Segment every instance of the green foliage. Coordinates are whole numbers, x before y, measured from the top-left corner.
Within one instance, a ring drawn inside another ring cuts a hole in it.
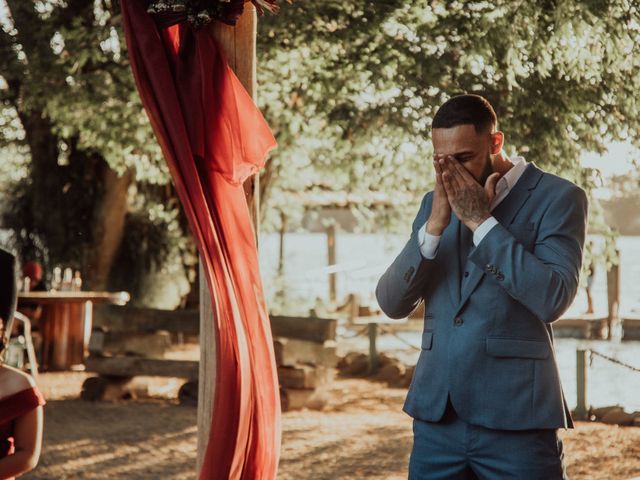
[[[99,240],[105,228],[115,228],[104,223],[103,203],[113,185],[107,180],[110,168],[120,174],[134,172],[132,187],[145,195],[130,194],[122,243],[111,283],[137,292],[158,290],[150,279],[156,278],[163,284],[180,283],[179,292],[184,293],[184,281],[193,277],[193,266],[187,255],[193,248],[170,185],[170,177],[136,90],[128,62],[118,3],[114,0],[23,1],[8,0],[0,41],[0,155],[3,165],[8,160],[20,164],[20,169],[1,171],[3,227],[15,231],[16,249],[25,257],[37,256],[45,259],[49,270],[56,264],[73,265],[89,277],[101,253]],[[118,195],[128,195],[125,185]],[[154,304],[168,305],[161,298]]]
[[[580,168],[579,157],[583,151],[605,151],[608,140],[629,140],[639,145],[640,107],[638,98],[640,57],[636,56],[640,38],[640,11],[627,0],[549,2],[517,1],[391,1],[379,2],[298,2],[282,9],[278,16],[261,19],[259,31],[259,100],[282,145],[272,158],[275,182],[264,205],[285,209],[296,208],[287,201],[287,190],[320,184],[336,190],[381,191],[396,196],[416,199],[431,187],[429,128],[434,111],[451,95],[467,92],[482,94],[494,105],[507,140],[507,154],[522,154],[544,168],[563,175],[591,190],[598,173]],[[398,209],[406,219],[416,210],[415,200]]]
[[[100,159],[73,153],[67,160],[66,164],[56,169],[56,175],[27,176],[12,185],[8,192],[10,208],[4,208],[4,221],[16,231],[18,243],[23,247],[19,249],[24,257],[41,255],[35,249],[35,244],[42,243],[47,246],[47,257],[57,264],[63,264],[76,269],[84,268],[89,260],[86,256],[95,240],[90,229],[86,228],[90,224],[93,211],[96,203],[103,191],[103,183],[94,175]],[[48,224],[51,228],[42,228]],[[45,204],[49,208],[42,208]],[[42,204],[36,200],[41,199]]]
[[[163,194],[149,191],[158,187],[147,187],[136,192],[133,196],[131,212],[127,217],[126,226],[127,233],[113,267],[109,287],[114,290],[124,290],[132,293],[132,304],[152,305],[157,308],[172,309],[181,303],[183,297],[189,293],[190,287],[196,280],[198,260],[195,245],[185,233],[187,229],[175,198],[169,198],[166,203],[158,203],[157,199]]]
[[[137,180],[165,185],[169,180],[168,172],[138,95],[128,64],[124,35],[115,26],[111,14],[106,10],[100,13],[94,9],[91,13],[87,12],[88,20],[81,17],[73,17],[69,26],[60,29],[55,34],[59,51],[56,63],[64,80],[64,93],[57,95],[48,95],[45,106],[45,113],[56,123],[55,131],[63,138],[79,137],[79,149],[99,152],[113,169],[121,173],[128,169],[135,168]]]
[[[259,102],[280,144],[262,175],[264,225],[275,230],[284,211],[292,225],[302,217],[306,193],[344,192],[366,201],[352,207],[363,224],[378,231],[382,222],[404,232],[420,197],[432,186],[430,124],[436,108],[451,95],[472,91],[486,96],[496,108],[510,155],[517,153],[590,189],[598,182],[598,172],[580,168],[579,157],[583,151],[604,151],[609,140],[628,140],[640,146],[639,66],[640,12],[629,0],[568,1],[400,1],[358,2],[301,0],[259,20],[258,45]],[[131,194],[123,247],[115,263],[122,272],[176,272],[163,263],[170,256],[189,266],[192,248],[185,239],[186,228],[170,189],[168,172],[143,111],[129,69],[117,2],[113,0],[6,0],[9,14],[0,33],[0,144],[2,159],[0,187],[12,200],[2,208],[12,214],[10,227],[44,237],[56,261],[79,254],[65,251],[69,243],[94,244],[92,227],[105,187],[101,180],[105,165],[119,172],[134,171],[136,192]],[[592,229],[610,235],[595,203]],[[52,204],[63,212],[48,216]],[[7,158],[20,167],[5,168]],[[123,277],[111,280],[122,285]]]

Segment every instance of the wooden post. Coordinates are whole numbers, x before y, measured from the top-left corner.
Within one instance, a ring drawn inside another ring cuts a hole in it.
[[[202,263],[201,261],[199,266],[200,284],[200,294],[199,298],[200,314],[199,342],[200,346],[200,355],[198,381],[198,413],[197,418],[198,430],[198,442],[197,471],[199,472],[203,463],[209,437],[213,411],[213,405],[215,394],[216,368],[216,337],[211,299]]]
[[[379,359],[377,349],[377,335],[378,325],[375,323],[368,323],[369,349],[369,372],[372,373],[378,370],[379,363]]]
[[[200,264],[200,350],[198,406],[198,445],[197,470],[200,471],[209,437],[215,394],[216,354],[215,321],[213,317],[212,305],[207,283],[203,270],[202,264]],[[250,95],[255,99],[256,89],[256,66],[255,57],[257,22],[255,7],[250,3],[245,3],[244,12],[235,27],[228,26],[219,22],[213,22],[210,28],[219,45],[223,50],[231,67]],[[250,207],[255,234],[258,235],[258,223],[259,195],[253,193],[257,187],[258,176],[254,176],[255,182],[251,179],[244,184]]]
[[[327,227],[327,235],[328,257],[328,265],[331,266],[336,264],[336,231],[335,224],[331,224],[331,225]],[[335,302],[337,297],[336,290],[336,273],[332,271],[329,275],[329,299],[331,302]]]
[[[287,220],[287,216],[282,210],[280,213],[280,220],[281,218],[279,233],[279,246],[278,269],[278,274],[281,278],[284,273],[284,257],[285,239]]]
[[[607,339],[611,339],[615,329],[619,328],[619,315],[620,293],[620,273],[619,262],[618,264],[612,265],[607,272],[607,294],[608,298],[607,335]],[[619,260],[620,257],[620,252],[616,249],[616,255]]]
[[[582,420],[588,419],[589,406],[587,393],[588,383],[588,369],[590,352],[587,350],[576,350],[576,368],[577,402],[575,413],[577,419]]]

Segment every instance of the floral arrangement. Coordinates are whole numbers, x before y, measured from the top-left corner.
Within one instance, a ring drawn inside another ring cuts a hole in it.
[[[151,0],[147,9],[148,13],[164,18],[161,24],[167,22],[174,24],[185,20],[189,22],[194,29],[199,29],[213,21],[217,20],[229,25],[234,26],[243,12],[245,0]],[[278,9],[277,0],[250,0],[255,6],[259,13],[263,15],[266,10],[274,14]]]

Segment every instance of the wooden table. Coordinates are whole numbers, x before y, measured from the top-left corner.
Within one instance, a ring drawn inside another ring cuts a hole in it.
[[[17,305],[32,304],[42,305],[42,314],[39,326],[43,341],[41,353],[41,366],[43,370],[67,370],[73,366],[82,364],[85,359],[92,327],[93,311],[93,305],[103,303],[124,305],[131,299],[128,292],[76,292],[57,291],[53,292],[37,292],[19,293]]]

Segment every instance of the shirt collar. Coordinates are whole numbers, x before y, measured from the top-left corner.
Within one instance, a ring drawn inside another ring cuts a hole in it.
[[[527,165],[527,163],[524,158],[525,157],[517,156],[509,159],[513,165],[501,178],[498,183],[502,183],[501,187],[510,190],[513,188],[522,175]]]

